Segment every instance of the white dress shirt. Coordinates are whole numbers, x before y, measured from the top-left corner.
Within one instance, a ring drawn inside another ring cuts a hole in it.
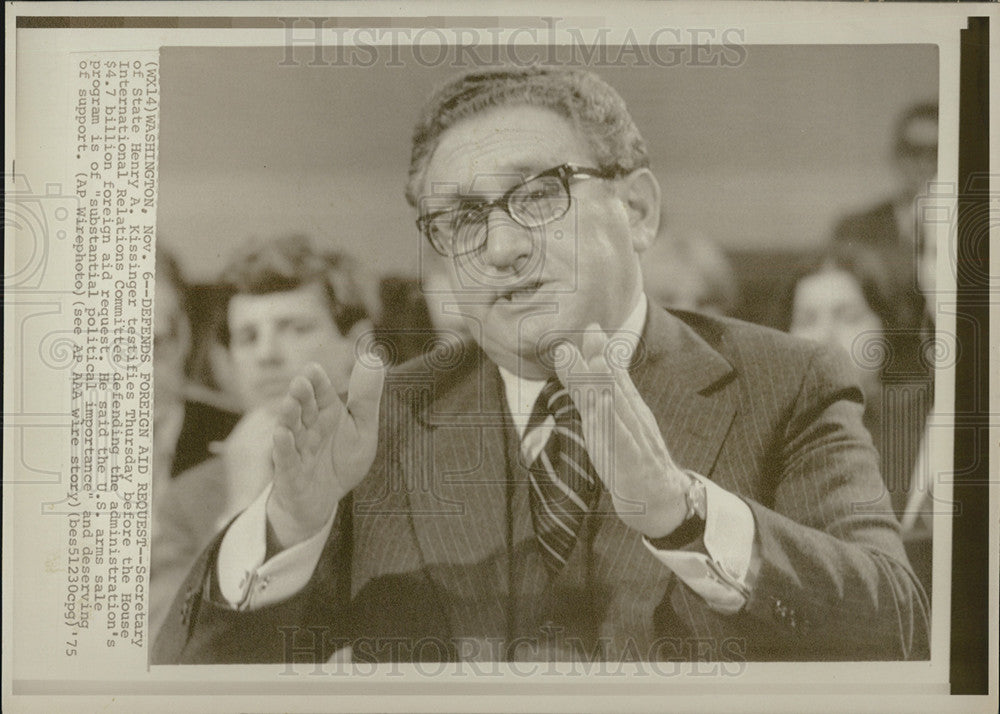
[[[754,520],[749,506],[738,497],[697,474],[687,472],[705,484],[707,505],[703,550],[659,550],[644,538],[645,545],[660,562],[670,569],[714,610],[727,614],[738,612],[745,604],[759,568]],[[315,535],[265,561],[266,539],[266,506],[270,485],[232,524],[223,539],[218,556],[218,581],[221,594],[233,609],[255,609],[287,599],[305,586],[312,574],[333,524],[335,513]],[[519,437],[523,436],[535,402],[545,380],[527,380],[500,367],[508,408]],[[620,329],[619,335],[634,350],[642,332],[648,307],[645,295],[641,295],[638,303]],[[544,445],[544,424],[534,445]]]

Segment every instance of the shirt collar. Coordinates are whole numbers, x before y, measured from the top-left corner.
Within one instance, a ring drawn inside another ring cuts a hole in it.
[[[498,365],[498,369],[504,385],[507,406],[518,434],[519,438],[523,438],[526,427],[531,415],[535,402],[545,383],[545,379],[525,379]],[[647,298],[644,293],[640,293],[639,300],[618,331],[621,337],[633,352],[640,338],[646,319],[648,308]]]

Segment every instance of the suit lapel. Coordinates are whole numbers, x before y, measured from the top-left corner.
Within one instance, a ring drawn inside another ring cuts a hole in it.
[[[505,420],[497,368],[486,359],[478,358],[471,369],[451,384],[439,386],[440,392],[418,416],[420,444],[411,444],[409,463],[413,471],[420,474],[417,482],[407,473],[409,507],[416,537],[428,573],[445,594],[454,637],[503,635],[505,611],[501,597],[507,595],[507,563],[506,456],[503,432]]]
[[[630,373],[640,394],[655,417],[665,442],[672,456],[682,467],[709,477],[736,412],[735,399],[725,387],[734,375],[733,367],[698,334],[680,319],[663,310],[650,305],[646,326],[630,368]]]

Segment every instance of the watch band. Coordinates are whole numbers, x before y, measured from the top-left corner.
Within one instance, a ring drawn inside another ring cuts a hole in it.
[[[692,481],[685,495],[687,510],[685,520],[672,532],[664,536],[654,539],[647,539],[652,546],[659,550],[677,550],[696,541],[704,535],[707,512],[707,494],[705,485],[696,477],[688,473]]]

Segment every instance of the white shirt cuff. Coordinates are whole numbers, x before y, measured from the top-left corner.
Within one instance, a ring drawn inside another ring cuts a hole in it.
[[[700,475],[689,472],[706,486],[706,521],[703,541],[706,553],[683,550],[658,550],[644,537],[644,543],[654,556],[675,573],[689,588],[702,597],[710,608],[724,614],[733,614],[739,611],[746,603],[760,567],[755,525],[751,509],[743,500]]]
[[[223,538],[218,554],[217,567],[219,589],[223,598],[233,609],[246,610],[258,609],[285,600],[300,591],[309,581],[320,557],[334,521],[336,509],[318,533],[281,552],[265,562],[267,517],[266,506],[271,490],[270,484],[244,512],[236,518]]]

